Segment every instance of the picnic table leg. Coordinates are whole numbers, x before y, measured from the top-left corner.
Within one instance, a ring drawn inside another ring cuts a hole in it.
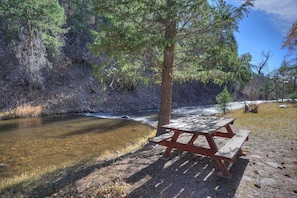
[[[193,145],[195,140],[198,138],[199,134],[193,134],[192,138],[191,139],[188,143],[188,145]]]
[[[215,142],[214,141],[213,137],[209,135],[207,135],[205,136],[208,142],[210,147],[213,152],[214,153],[218,151],[218,147],[217,147]]]
[[[168,142],[166,151],[164,152],[163,157],[164,158],[168,158],[171,151],[173,147],[171,143],[174,142],[176,142],[180,134],[180,132],[176,131],[175,131],[173,136],[172,137],[170,142]]]
[[[235,135],[231,127],[229,126],[231,125],[227,125],[225,126],[228,132],[228,136],[231,138]]]
[[[219,168],[222,173],[222,176],[230,177],[230,173],[227,166],[225,164],[223,160],[217,159],[215,158],[217,164]]]
[[[223,175],[221,176],[226,176],[226,177],[230,176],[230,174],[228,168],[225,164],[223,160],[215,158],[214,156],[210,156],[214,158],[219,168]],[[213,153],[213,154],[218,151],[218,147],[217,147],[215,142],[214,141],[213,136],[207,135],[206,137],[210,147]],[[232,130],[231,131],[232,133]]]

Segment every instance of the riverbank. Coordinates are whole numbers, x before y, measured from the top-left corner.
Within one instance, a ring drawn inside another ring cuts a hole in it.
[[[159,160],[165,149],[159,145],[155,147],[146,143],[138,149],[123,155],[87,160],[60,168],[34,179],[28,179],[2,188],[0,192],[1,197],[208,197],[297,197],[297,158],[296,154],[297,104],[288,104],[288,108],[279,108],[277,103],[260,104],[258,114],[244,114],[242,109],[230,112],[227,116],[236,117],[235,128],[245,128],[253,130],[248,141],[244,144],[243,149],[246,155],[237,161],[231,169],[232,177],[228,180],[216,176],[216,165],[214,161],[208,158],[176,151],[172,153],[170,161]]]
[[[104,89],[102,84],[93,76],[93,71],[90,66],[78,64],[72,64],[65,67],[59,67],[55,68],[55,72],[47,72],[45,78],[45,84],[43,89],[30,89],[27,83],[20,78],[16,78],[15,72],[19,69],[17,65],[13,65],[0,67],[0,118],[5,119],[23,117],[31,117],[60,114],[90,112],[119,112],[152,109],[158,109],[160,102],[160,85],[156,84],[152,84],[145,86],[140,85],[133,90],[115,89],[110,88]],[[200,105],[213,104],[216,102],[215,97],[221,90],[220,86],[209,83],[206,85],[200,82],[186,82],[184,83],[174,83],[173,101],[172,106],[176,107],[194,105]]]

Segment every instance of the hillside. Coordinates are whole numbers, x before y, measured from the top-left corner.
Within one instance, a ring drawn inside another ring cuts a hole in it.
[[[111,89],[103,90],[100,84],[92,74],[92,70],[89,66],[76,63],[66,62],[62,66],[53,69],[45,73],[45,89],[30,89],[22,79],[15,61],[6,60],[11,55],[1,53],[0,57],[6,65],[1,65],[0,70],[0,85],[1,89],[0,96],[1,106],[1,111],[12,110],[20,106],[34,109],[33,107],[40,106],[42,115],[76,112],[105,112],[124,111],[148,109],[156,109],[159,105],[159,95],[160,93],[158,84],[146,87],[138,87],[132,91],[115,91]],[[207,104],[211,104],[215,103],[215,97],[220,89],[218,86],[211,84],[205,86],[197,82],[177,84],[174,85],[173,107],[180,106]]]

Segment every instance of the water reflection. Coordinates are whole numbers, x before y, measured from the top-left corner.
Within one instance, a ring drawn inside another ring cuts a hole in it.
[[[0,181],[4,178],[10,177],[21,174],[27,171],[33,171],[39,168],[43,168],[50,165],[57,165],[65,161],[78,160],[90,156],[97,156],[101,153],[107,150],[115,151],[124,147],[124,146],[149,133],[151,128],[147,125],[142,124],[134,121],[121,119],[105,119],[93,117],[88,117],[80,115],[64,115],[60,116],[56,116],[37,118],[6,120],[0,121]]]

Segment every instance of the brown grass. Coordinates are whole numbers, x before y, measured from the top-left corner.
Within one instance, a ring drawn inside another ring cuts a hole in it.
[[[288,108],[279,108],[280,103],[263,103],[258,106],[258,113],[244,113],[244,110],[242,109],[229,112],[226,116],[231,117],[237,118],[234,125],[237,128],[246,129],[250,129],[254,135],[261,135],[270,136],[274,138],[284,139],[297,140],[296,131],[297,133],[297,104],[287,104]]]
[[[41,115],[42,110],[42,106],[40,105],[36,106],[32,106],[29,104],[24,104],[17,107],[16,108],[6,112],[0,112],[0,120],[3,119],[23,118],[30,117],[37,117]]]
[[[18,117],[36,117],[40,115],[42,110],[42,106],[38,105],[39,106],[32,106],[28,104],[24,104],[24,105],[19,106],[14,110],[14,114]]]

